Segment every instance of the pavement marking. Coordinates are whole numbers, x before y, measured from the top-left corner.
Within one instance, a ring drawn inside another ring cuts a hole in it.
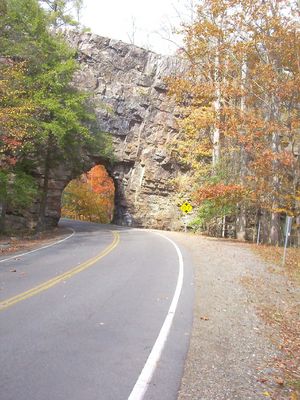
[[[74,268],[41,284],[31,289],[20,294],[7,299],[0,302],[0,311],[4,310],[12,306],[17,303],[29,298],[46,290],[61,282],[66,280],[83,271],[88,268],[107,255],[117,246],[120,240],[120,236],[118,232],[112,231],[114,239],[110,245],[99,254]]]
[[[69,239],[75,234],[75,230],[72,228],[67,228],[71,230],[72,230],[72,234],[71,234],[65,238],[50,244],[45,246],[40,247],[36,249],[20,254],[15,254],[15,255],[5,259],[0,260],[0,263],[14,259],[25,256],[25,255],[29,254],[45,249],[61,243]]]
[[[128,400],[142,400],[149,386],[167,340],[173,320],[177,307],[183,284],[184,272],[184,266],[182,253],[176,243],[171,239],[160,233],[154,232],[167,240],[175,247],[178,257],[179,265],[179,269],[177,283],[173,298],[167,315],[154,345],[148,358],[143,368],[133,389],[128,398]]]

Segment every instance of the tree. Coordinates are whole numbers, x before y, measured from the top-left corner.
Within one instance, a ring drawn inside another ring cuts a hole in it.
[[[26,68],[23,62],[14,62],[12,59],[2,58],[0,61],[0,168],[0,232],[5,230],[5,218],[8,208],[15,208],[22,209],[29,206],[37,194],[37,185],[26,169],[22,169],[18,163],[19,155],[23,150],[29,132],[32,128],[30,120],[35,108],[31,99],[29,99],[24,90],[25,82],[25,74]]]
[[[8,208],[12,209],[16,208],[20,211],[25,209],[30,206],[37,193],[37,185],[33,178],[29,175],[19,169],[14,169],[13,172],[7,169],[2,169],[0,173],[0,232],[5,232],[6,228],[5,219]]]
[[[40,187],[40,204],[38,228],[43,229],[47,223],[46,218],[47,196],[51,172],[63,161],[74,174],[78,174],[84,162],[82,155],[89,147],[100,151],[107,149],[105,135],[99,136],[88,94],[77,91],[72,82],[73,76],[78,67],[74,57],[74,51],[68,47],[59,33],[57,34],[50,29],[53,22],[53,16],[48,17],[47,13],[41,8],[36,0],[12,0],[7,3],[1,18],[6,23],[0,23],[4,39],[0,46],[0,53],[10,60],[16,60],[27,67],[23,69],[22,95],[17,96],[15,101],[27,101],[32,107],[22,114],[26,127],[31,129],[23,130],[22,144],[15,164],[27,166],[32,163],[31,172],[37,168],[42,171],[43,178]],[[49,2],[49,6],[55,3],[60,14],[56,15],[58,23],[62,18],[67,2]],[[21,128],[21,118],[15,119],[17,131]],[[15,141],[17,135],[11,131]]]
[[[107,223],[111,222],[114,206],[114,184],[103,166],[98,165],[91,169],[88,173],[83,175],[78,179],[71,181],[64,191],[63,202],[62,215],[66,217],[83,220],[102,223]]]
[[[198,171],[195,184],[201,186],[196,197],[201,203],[201,192],[215,192],[215,200],[219,198],[219,189],[223,184],[224,196],[229,198],[235,208],[231,208],[231,219],[235,218],[237,223],[236,231],[240,238],[245,237],[247,208],[249,214],[259,214],[261,209],[267,216],[270,222],[270,230],[268,237],[272,244],[278,244],[280,240],[280,214],[285,213],[296,215],[300,212],[297,203],[296,173],[299,169],[299,158],[294,150],[299,134],[299,66],[298,62],[299,50],[299,32],[295,17],[296,13],[296,2],[274,1],[205,0],[198,5],[195,22],[184,27],[187,57],[190,64],[187,73],[183,76],[170,79],[171,91],[181,106],[181,138],[176,145],[178,150],[183,150],[179,157],[182,161]],[[194,151],[188,150],[182,145],[185,141]],[[244,196],[235,196],[243,192]]]
[[[7,58],[2,58],[0,61],[0,160],[2,168],[4,168],[15,164],[18,153],[24,144],[25,139],[32,127],[30,120],[35,108],[33,101],[27,96],[24,89],[25,88],[26,74],[25,76],[26,67],[24,63],[20,62],[15,62]]]
[[[69,26],[67,25],[75,26],[79,25],[80,20],[80,16],[83,5],[83,0],[39,0],[40,3],[47,12],[51,24],[54,28],[58,28],[64,26]]]
[[[293,188],[293,183],[297,168],[297,159],[293,149],[293,144],[299,134],[299,114],[297,110],[299,102],[299,65],[297,60],[299,53],[300,46],[298,25],[294,17],[296,12],[296,2],[274,1],[269,0],[265,2],[257,1],[251,3],[250,10],[256,16],[247,22],[245,29],[251,39],[249,43],[249,53],[253,60],[251,66],[248,86],[255,99],[257,113],[264,124],[264,149],[265,161],[260,160],[255,152],[253,156],[252,167],[257,168],[259,181],[263,178],[260,195],[265,209],[271,212],[270,242],[277,245],[280,241],[280,212],[296,215],[300,211],[296,209],[295,197],[297,189]],[[264,170],[260,167],[264,163]]]

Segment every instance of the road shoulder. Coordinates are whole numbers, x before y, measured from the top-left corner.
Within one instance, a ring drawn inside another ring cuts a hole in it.
[[[69,229],[64,227],[57,227],[48,231],[42,232],[34,235],[12,236],[0,236],[0,257],[5,256],[14,255],[14,253],[25,252],[35,250],[41,247],[49,245],[66,238],[73,232]]]
[[[191,399],[198,400],[221,400],[244,399],[259,400],[266,398],[279,399],[298,399],[297,394],[287,385],[275,360],[280,358],[280,350],[276,345],[276,341],[271,341],[274,327],[267,326],[259,314],[258,307],[258,301],[270,301],[269,297],[270,293],[264,298],[258,297],[256,291],[248,285],[249,281],[263,284],[264,280],[286,288],[286,283],[282,277],[272,275],[267,265],[251,251],[251,245],[237,243],[171,232],[170,237],[187,248],[193,257],[196,295],[194,310],[194,320],[189,351],[186,361],[184,374],[178,399],[183,400]],[[260,290],[263,294],[263,285]]]

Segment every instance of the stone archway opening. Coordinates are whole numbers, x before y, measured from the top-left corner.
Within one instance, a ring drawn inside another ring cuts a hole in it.
[[[62,195],[61,214],[62,217],[85,221],[101,223],[111,223],[114,215],[115,201],[115,185],[113,180],[103,165],[95,165],[91,170],[72,180],[65,188]]]

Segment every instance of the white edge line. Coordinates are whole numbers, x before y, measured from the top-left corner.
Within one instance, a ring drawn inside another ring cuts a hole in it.
[[[176,250],[178,256],[179,264],[179,269],[177,283],[173,298],[167,315],[154,345],[148,358],[128,398],[128,400],[142,400],[147,390],[152,378],[163,350],[170,331],[170,330],[177,307],[183,284],[184,272],[184,268],[183,257],[181,252],[179,248],[175,242],[161,233],[155,232],[157,234],[161,236],[167,240],[172,243]]]
[[[19,254],[15,254],[15,255],[5,259],[0,260],[0,263],[14,259],[25,256],[26,255],[42,250],[56,245],[61,243],[69,239],[75,234],[75,230],[72,228],[67,228],[71,230],[72,230],[72,234],[71,234],[65,238],[58,241],[42,247],[23,253]]]

